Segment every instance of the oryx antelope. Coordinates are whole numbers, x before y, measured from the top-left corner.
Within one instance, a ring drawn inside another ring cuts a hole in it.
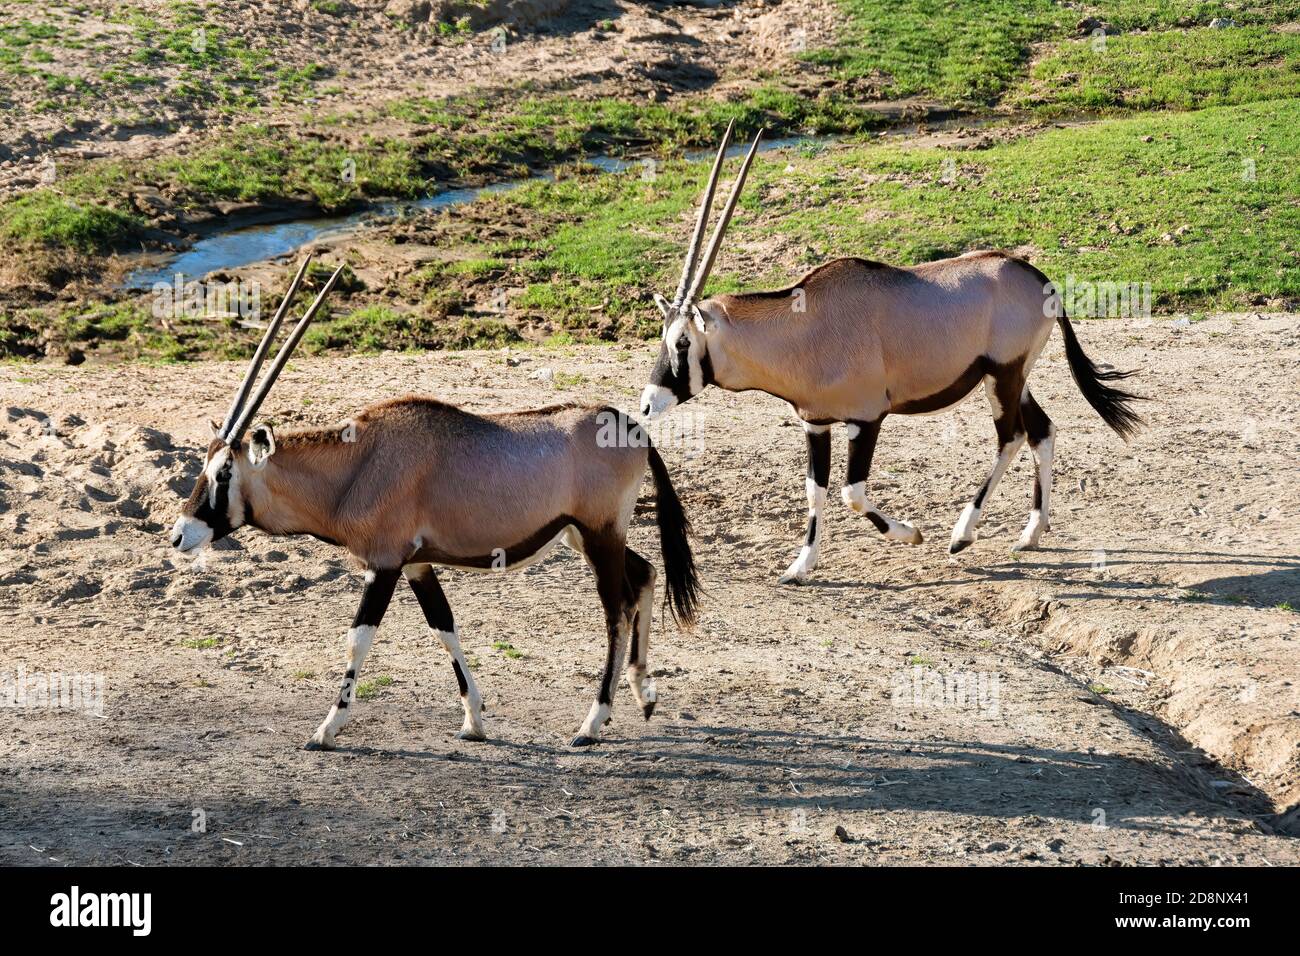
[[[276,436],[267,424],[248,429],[273,383],[337,278],[334,274],[288,337],[252,398],[251,387],[307,265],[304,261],[257,350],[224,423],[216,425],[203,470],[172,531],[172,545],[188,554],[247,525],[271,534],[308,534],[347,549],[365,568],[365,585],[359,609],[346,636],[346,669],[338,699],[307,745],[308,749],[330,749],[354,708],[357,678],[400,577],[405,576],[435,637],[450,656],[464,711],[461,739],[484,740],[480,693],[460,646],[452,612],[433,565],[485,571],[519,568],[539,559],[560,541],[582,554],[594,573],[609,643],[596,699],[572,745],[593,744],[608,721],[622,661],[630,646],[627,680],[647,720],[655,708],[656,688],[646,669],[656,573],[650,562],[626,546],[626,535],[648,462],[653,477],[667,592],[675,619],[686,626],[692,623],[699,590],[684,513],[661,458],[638,425],[613,408],[565,406],[479,416],[431,398],[407,397],[372,405],[341,427],[296,430]]]
[[[830,425],[844,422],[849,434],[849,459],[842,499],[888,538],[918,545],[923,538],[915,526],[884,514],[867,495],[867,477],[881,424],[888,414],[929,414],[954,407],[983,383],[993,412],[998,448],[993,468],[955,524],[949,550],[954,554],[974,542],[984,506],[1027,437],[1038,469],[1032,511],[1015,549],[1035,548],[1049,523],[1055,427],[1031,394],[1026,380],[1055,323],[1060,327],[1071,372],[1084,397],[1110,427],[1125,438],[1142,422],[1130,406],[1138,397],[1109,385],[1130,373],[1100,369],[1083,352],[1053,284],[1031,264],[1000,252],[976,252],[903,269],[858,258],[840,258],[813,270],[787,289],[700,298],[758,146],[758,136],[744,159],[705,253],[698,253],[732,130],[728,128],[706,187],[675,297],[654,296],[664,320],[661,352],[641,399],[642,413],[655,418],[712,384],[731,391],[761,390],[790,402],[804,426],[809,458],[806,486],[809,514],[805,543],[781,581],[803,581],[814,571],[825,532],[824,517],[830,470]]]

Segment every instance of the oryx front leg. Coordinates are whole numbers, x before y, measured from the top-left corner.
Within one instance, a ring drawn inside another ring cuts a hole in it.
[[[1022,417],[1036,464],[1036,470],[1033,507],[1027,524],[1018,541],[1013,547],[1012,551],[1022,551],[1036,548],[1044,531],[1050,530],[1050,500],[1051,496],[1055,427],[1050,419],[1026,389],[1021,405]]]
[[[805,582],[817,566],[820,546],[825,536],[824,516],[830,468],[831,446],[830,425],[803,422],[806,434],[809,460],[806,482],[809,515],[805,541],[796,559],[779,579],[779,583]]]
[[[856,512],[864,515],[886,538],[919,545],[923,539],[921,533],[910,524],[893,519],[881,512],[869,498],[866,490],[868,477],[882,418],[869,422],[847,422],[849,445],[846,483],[842,490],[842,496],[846,505]]]
[[[347,634],[345,675],[338,698],[325,719],[305,746],[307,750],[333,749],[337,735],[348,722],[355,703],[355,692],[360,670],[371,648],[375,634],[390,601],[400,572],[393,570],[371,570],[366,572],[366,583],[359,609]]]
[[[481,716],[481,696],[460,645],[452,611],[431,564],[427,564],[406,565],[404,573],[420,604],[429,627],[451,659],[464,712],[464,721],[457,737],[464,740],[482,741],[486,739]]]
[[[994,415],[999,447],[991,472],[973,499],[962,512],[953,530],[949,553],[955,554],[963,550],[975,541],[983,510],[1004,474],[1020,450],[1026,438],[1022,419],[1019,399],[1023,382],[1019,375],[1005,375],[999,378],[988,376],[985,380],[986,389]]]

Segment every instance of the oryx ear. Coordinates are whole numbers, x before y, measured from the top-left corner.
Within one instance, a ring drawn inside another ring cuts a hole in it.
[[[220,437],[221,427],[221,423],[215,419],[209,421],[211,437],[215,438]]]
[[[661,312],[665,320],[668,319],[672,310],[672,305],[665,297],[655,292],[653,296],[655,303]]]
[[[692,304],[691,308],[694,324],[701,333],[708,334],[715,330],[718,324],[718,319],[709,312]]]
[[[275,451],[276,446],[272,428],[268,425],[260,425],[253,429],[248,440],[248,448],[247,453],[250,464],[256,468],[264,467],[265,462]]]

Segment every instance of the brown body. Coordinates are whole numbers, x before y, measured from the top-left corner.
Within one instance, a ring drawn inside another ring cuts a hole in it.
[[[408,397],[369,407],[354,420],[334,429],[291,432],[276,436],[276,450],[261,469],[246,472],[244,491],[254,525],[272,534],[307,533],[342,545],[367,567],[386,567],[419,561],[462,567],[492,568],[494,559],[510,567],[530,557],[570,525],[581,531],[625,530],[647,462],[648,445],[600,447],[598,440],[616,411],[606,408],[559,406],[523,412],[478,415],[433,399]]]
[[[1006,366],[1039,354],[1055,322],[1041,275],[1021,261],[999,253],[985,252],[903,268],[853,258],[839,259],[811,271],[792,287],[772,292],[717,296],[700,303],[699,309],[717,322],[708,335],[714,383],[729,390],[758,389],[788,400],[803,420],[813,422],[873,421],[885,413],[929,413],[954,405],[978,386],[986,371],[976,360]]]

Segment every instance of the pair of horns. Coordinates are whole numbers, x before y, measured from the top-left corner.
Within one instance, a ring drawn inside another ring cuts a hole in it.
[[[717,153],[699,211],[682,274],[673,302],[674,308],[679,308],[689,302],[695,301],[705,285],[716,259],[722,239],[730,221],[762,136],[762,129],[758,131],[743,162],[713,233],[706,252],[701,261],[699,257],[700,244],[710,212],[717,184],[732,138],[735,122],[733,118],[729,123]]]
[[[249,399],[254,382],[306,273],[312,257],[310,251],[301,264],[264,335],[257,349],[218,435],[227,445],[235,445],[244,434],[289,358],[344,269],[344,264],[336,269],[292,331],[278,352],[270,369],[259,385],[255,394]]]

